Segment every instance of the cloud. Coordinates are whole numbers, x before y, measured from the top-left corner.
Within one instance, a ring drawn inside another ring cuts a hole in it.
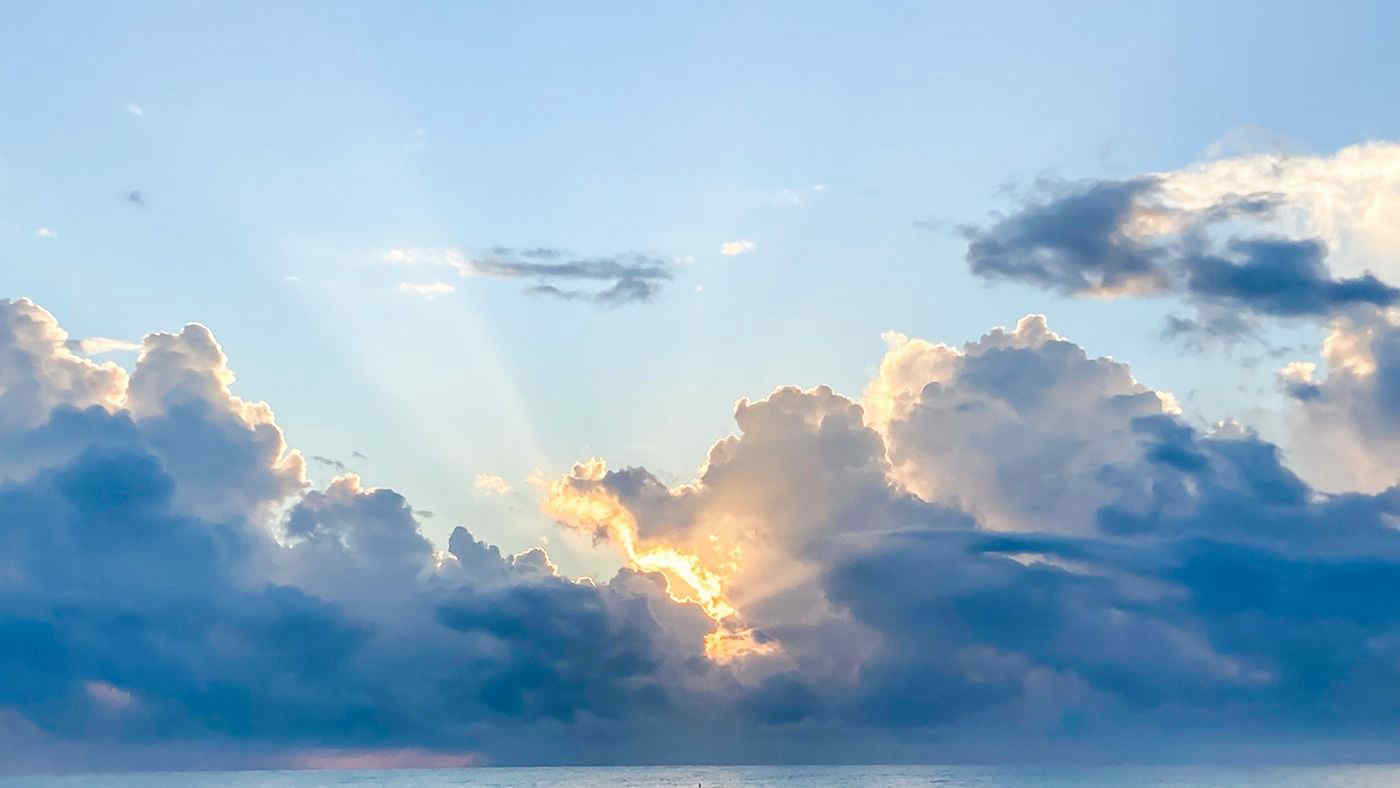
[[[1080,347],[1051,331],[1044,316],[1025,316],[1013,329],[997,329],[960,348],[934,344],[892,333],[885,336],[889,348],[876,377],[866,389],[865,405],[870,423],[882,432],[894,477],[924,499],[961,506],[978,515],[987,526],[1000,530],[1092,531],[1095,512],[1121,494],[1114,482],[1098,471],[1138,455],[1140,440],[1131,427],[1135,420],[1180,412],[1173,395],[1152,390],[1134,379],[1127,364],[1087,355]]]
[[[128,103],[125,108],[129,115],[139,118],[144,117],[144,110],[140,105],[133,103]]]
[[[396,289],[400,293],[423,297],[428,300],[432,300],[441,296],[454,293],[456,288],[451,284],[442,282],[420,283],[401,282]]]
[[[582,463],[551,490],[547,512],[614,545],[629,564],[668,547],[679,563],[660,566],[675,596],[695,593],[684,573],[687,560],[718,576],[722,594],[753,637],[776,648],[735,659],[748,679],[737,706],[752,724],[850,730],[939,731],[940,745],[966,753],[1028,747],[1058,757],[1111,740],[1136,752],[1190,751],[1211,738],[1224,748],[1266,746],[1281,735],[1325,745],[1384,720],[1388,696],[1369,696],[1370,676],[1394,675],[1387,645],[1371,650],[1398,621],[1374,597],[1374,588],[1400,581],[1400,489],[1321,496],[1281,463],[1279,449],[1231,423],[1204,434],[1177,418],[1172,397],[1137,384],[1124,363],[1093,357],[1033,316],[958,348],[895,335],[863,409],[828,389],[780,389],[759,403],[741,400],[735,411],[740,433],[715,444],[696,482],[670,488],[640,467],[608,472],[600,461]]]
[[[455,527],[444,549],[419,531],[420,513],[403,494],[344,474],[316,489],[266,404],[240,398],[225,352],[204,325],[147,335],[131,372],[75,354],[56,318],[29,301],[0,301],[0,671],[0,745],[16,755],[4,768],[281,767],[340,752],[352,763],[524,763],[1103,758],[1188,757],[1207,744],[1214,753],[1314,758],[1385,754],[1400,713],[1400,617],[1390,599],[1400,586],[1400,488],[1321,493],[1285,464],[1280,449],[1234,422],[1203,431],[1181,420],[1171,396],[1137,381],[1125,362],[1091,356],[1035,314],[957,347],[889,333],[887,351],[861,402],[824,387],[784,387],[734,405],[735,433],[715,441],[694,480],[669,486],[646,469],[586,460],[542,486],[543,512],[615,551],[623,567],[608,581],[570,580],[539,547],[509,555]],[[1318,390],[1301,398],[1347,416],[1390,402],[1391,314],[1338,318],[1325,355],[1326,374],[1295,364],[1282,377]]]
[[[339,770],[436,769],[457,769],[484,765],[481,756],[476,753],[449,753],[428,751],[417,748],[405,748],[389,750],[327,750],[319,749],[302,751],[295,756],[291,765],[294,769]]]
[[[34,235],[38,238],[47,240],[56,239],[58,236],[57,232],[47,227],[38,227],[35,231]]]
[[[1217,309],[1202,309],[1197,317],[1193,318],[1172,314],[1165,319],[1161,334],[1162,340],[1182,342],[1189,349],[1202,350],[1211,345],[1229,346],[1246,339],[1264,342],[1255,321],[1236,311]]]
[[[1280,385],[1292,401],[1292,421],[1296,457],[1310,479],[1331,490],[1359,489],[1375,492],[1400,482],[1400,386],[1400,310],[1392,309],[1343,316],[1332,321],[1321,352],[1326,374],[1321,376],[1314,362],[1291,361],[1278,372]]]
[[[314,462],[339,473],[344,473],[349,470],[348,466],[342,461],[331,458],[318,455],[314,455],[309,458]]]
[[[505,495],[512,491],[511,485],[501,476],[493,474],[483,473],[477,473],[474,478],[474,485],[475,489],[487,493],[497,495]]]
[[[388,250],[383,256],[384,261],[393,264],[450,267],[462,276],[514,280],[534,280],[535,284],[526,289],[526,293],[574,301],[590,302],[602,306],[616,306],[647,301],[656,295],[664,284],[673,278],[673,264],[667,260],[638,254],[626,254],[598,257],[574,257],[558,249],[540,247],[517,250],[497,245],[479,257],[469,257],[457,249],[420,249],[398,248]]]
[[[141,343],[104,337],[90,337],[82,339],[69,339],[65,341],[65,347],[69,350],[76,353],[89,356],[100,355],[113,352],[135,352],[141,349]]]
[[[610,257],[566,259],[561,251],[550,249],[535,249],[513,252],[509,249],[497,247],[487,256],[469,261],[468,268],[472,275],[506,279],[534,279],[539,283],[526,290],[530,293],[571,300],[584,300],[606,306],[613,306],[650,300],[673,275],[671,264],[665,260],[639,255],[623,255]],[[574,281],[612,283],[600,290],[565,287],[553,283]]]
[[[723,242],[720,247],[721,254],[727,256],[737,256],[749,253],[756,250],[756,243],[751,240],[739,240]]]
[[[644,714],[689,714],[671,695],[708,682],[705,665],[694,661],[705,633],[703,612],[673,605],[650,577],[629,572],[604,585],[562,579],[541,549],[505,558],[457,528],[447,552],[439,552],[419,533],[414,510],[393,490],[366,487],[352,473],[310,490],[299,455],[287,448],[267,406],[237,398],[222,350],[203,326],[147,335],[131,375],[73,354],[56,319],[29,301],[0,301],[0,520],[0,664],[10,679],[0,691],[0,711],[19,722],[2,727],[7,769],[189,768],[216,762],[228,765],[289,765],[328,748],[384,758],[408,748],[425,764],[461,751],[465,736],[495,759],[539,760],[529,754],[561,724],[588,724],[620,742]],[[548,759],[579,760],[587,750],[568,744]]]
[[[785,187],[774,190],[769,194],[767,201],[775,205],[791,207],[799,207],[805,204],[813,197],[821,194],[827,190],[827,186],[823,184],[816,184],[805,187]]]
[[[1264,155],[1217,161],[1192,169],[1121,180],[1081,183],[1041,182],[1030,201],[986,226],[963,227],[971,271],[984,278],[1020,281],[1067,294],[1103,297],[1181,294],[1206,308],[1241,309],[1257,315],[1326,317],[1357,306],[1387,306],[1400,301],[1400,290],[1371,271],[1371,265],[1384,265],[1383,274],[1400,274],[1385,261],[1400,249],[1393,222],[1400,217],[1400,201],[1390,198],[1400,186],[1400,145],[1375,143],[1347,148],[1330,157]]]

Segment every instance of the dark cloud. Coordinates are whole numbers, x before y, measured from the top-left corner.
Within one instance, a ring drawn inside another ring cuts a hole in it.
[[[688,705],[669,701],[665,687],[685,687],[709,665],[696,657],[708,620],[695,606],[677,607],[655,583],[625,576],[603,586],[561,579],[540,549],[507,558],[457,530],[447,556],[436,556],[404,498],[391,490],[364,488],[349,474],[322,490],[306,490],[298,455],[286,450],[265,406],[232,397],[222,351],[203,327],[149,336],[132,375],[70,355],[56,321],[28,301],[0,302],[0,394],[9,397],[8,418],[0,430],[0,634],[0,715],[4,769],[105,769],[144,766],[295,765],[300,752],[316,748],[419,748],[536,760],[513,749],[515,740],[545,741],[535,721],[607,718],[613,735],[653,709],[688,715]],[[561,746],[542,760],[580,761],[581,746]]]
[[[1251,339],[1262,342],[1257,325],[1246,315],[1236,311],[1222,310],[1204,310],[1195,319],[1172,314],[1165,318],[1160,338],[1168,342],[1179,342],[1189,349],[1200,350],[1215,344],[1230,346],[1244,339]]]
[[[395,490],[365,487],[352,473],[314,490],[265,405],[235,397],[224,353],[202,325],[147,337],[132,374],[73,355],[57,322],[33,303],[2,301],[0,314],[0,674],[0,741],[6,769],[288,765],[317,749],[477,754],[491,762],[846,761],[1079,757],[1165,758],[1208,742],[1216,753],[1288,752],[1295,758],[1325,757],[1350,742],[1389,741],[1400,716],[1400,556],[1400,487],[1326,494],[1285,466],[1280,449],[1234,424],[1203,432],[1175,416],[1169,397],[1138,384],[1124,363],[1090,356],[1034,315],[958,349],[896,337],[863,406],[826,388],[785,388],[735,407],[736,433],[715,443],[696,482],[672,489],[642,467],[610,472],[582,463],[550,493],[580,496],[634,522],[637,551],[666,544],[725,574],[724,592],[740,611],[718,629],[698,604],[674,601],[676,575],[624,569],[605,582],[566,579],[538,547],[511,556],[456,527],[442,552],[419,531],[414,507]],[[1311,403],[1392,403],[1397,355],[1389,322],[1346,325],[1333,350],[1368,361],[1350,376],[1319,380]],[[705,656],[707,634],[751,644],[728,661]]]
[[[318,455],[313,455],[309,458],[318,464],[341,473],[347,472],[349,469],[345,463],[339,460]]]
[[[1225,195],[1208,207],[1190,210],[1169,205],[1158,177],[1142,178],[1081,184],[1044,183],[1041,196],[988,225],[962,228],[968,242],[967,259],[973,273],[988,279],[1020,281],[1071,295],[1141,295],[1179,293],[1199,302],[1278,316],[1326,316],[1355,305],[1387,306],[1400,300],[1400,291],[1369,274],[1353,278],[1333,278],[1326,265],[1327,247],[1317,239],[1294,240],[1275,237],[1247,225],[1271,218],[1283,199],[1275,194]]]
[[[746,564],[731,581],[747,622],[777,641],[800,671],[778,671],[745,689],[735,707],[752,722],[791,731],[834,727],[852,733],[883,728],[892,742],[914,731],[938,731],[943,747],[1054,741],[1060,758],[1109,739],[1142,757],[1213,736],[1225,749],[1256,746],[1280,735],[1318,746],[1296,757],[1319,757],[1334,736],[1367,736],[1396,722],[1397,622],[1383,599],[1400,580],[1400,487],[1369,494],[1322,495],[1283,465],[1279,448],[1229,424],[1205,434],[1174,416],[1167,398],[1140,386],[1121,362],[1092,358],[1032,317],[1013,330],[997,330],[961,350],[911,342],[893,347],[873,391],[893,404],[870,403],[879,433],[864,425],[854,404],[825,389],[785,390],[735,409],[740,433],[716,444],[696,484],[670,490],[641,468],[606,473],[580,467],[570,482],[584,495],[607,489],[636,519],[641,544],[663,540],[701,553],[707,540],[741,538]],[[891,475],[922,496],[916,499],[888,481]]]
[[[661,259],[637,254],[587,258],[570,258],[559,250],[542,248],[518,250],[497,246],[486,256],[468,261],[467,268],[476,275],[508,279],[534,279],[537,283],[526,292],[568,300],[585,301],[604,306],[617,306],[650,300],[673,275],[671,264]],[[600,285],[602,289],[573,286],[567,283],[591,283]]]
[[[1123,239],[1120,234],[1139,200],[1157,187],[1152,178],[1094,183],[1083,187],[1060,186],[1053,197],[1041,203],[1033,203],[985,228],[969,226],[962,229],[968,241],[967,259],[974,274],[988,278],[1018,280],[1072,294],[1102,290],[1117,291],[1140,282],[1152,289],[1162,288],[1161,251]]]
[[[1202,298],[1245,305],[1260,312],[1277,315],[1325,315],[1350,305],[1386,306],[1400,300],[1400,289],[1386,285],[1370,274],[1355,278],[1335,280],[1330,277],[1324,264],[1325,248],[1320,241],[1292,241],[1276,239],[1235,239],[1228,243],[1229,257],[1202,255],[1189,261],[1187,287],[1192,294]]]

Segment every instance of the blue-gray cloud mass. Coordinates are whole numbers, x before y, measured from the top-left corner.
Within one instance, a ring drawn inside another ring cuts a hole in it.
[[[497,763],[975,760],[1154,757],[1271,752],[1299,758],[1395,756],[1391,734],[1400,716],[1400,489],[1321,494],[1286,466],[1278,448],[1233,423],[1203,433],[1176,416],[1169,397],[1137,383],[1124,363],[1091,357],[1034,316],[957,349],[900,339],[861,404],[825,388],[784,388],[734,410],[740,432],[715,444],[696,482],[673,490],[640,467],[605,473],[576,469],[562,494],[605,496],[634,519],[640,544],[675,544],[707,561],[706,540],[743,539],[743,558],[725,586],[757,648],[726,661],[707,654],[704,641],[715,625],[700,605],[673,600],[666,575],[625,568],[605,583],[564,578],[539,548],[511,557],[457,527],[444,551],[421,535],[412,505],[393,489],[366,487],[350,473],[314,490],[266,406],[234,396],[225,354],[202,325],[147,336],[132,373],[76,355],[55,319],[30,301],[0,301],[0,736],[10,770],[296,765],[313,752],[423,751]],[[1320,379],[1303,399],[1400,421],[1400,359],[1393,333],[1372,336],[1374,370],[1364,380]]]
[[[1369,273],[1349,278],[1334,278],[1326,266],[1327,244],[1315,238],[1285,238],[1259,229],[1240,225],[1269,219],[1284,203],[1281,195],[1266,193],[1246,195],[1225,194],[1208,207],[1188,210],[1167,202],[1160,177],[1146,176],[1134,179],[1073,184],[1042,182],[1040,195],[988,225],[961,228],[968,243],[966,257],[973,274],[987,279],[1019,281],[1071,295],[1182,294],[1201,304],[1275,316],[1327,316],[1357,305],[1386,307],[1400,302],[1400,290]]]

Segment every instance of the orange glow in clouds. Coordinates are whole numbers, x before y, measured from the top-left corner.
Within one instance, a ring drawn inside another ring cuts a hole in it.
[[[631,568],[649,572],[659,572],[666,578],[668,595],[677,602],[698,604],[716,624],[716,629],[705,638],[706,655],[721,663],[750,653],[771,654],[778,650],[777,643],[756,641],[751,631],[738,627],[730,620],[738,612],[724,596],[724,576],[704,566],[699,557],[668,545],[640,547],[636,519],[614,494],[600,487],[579,487],[574,481],[599,481],[607,470],[603,459],[594,459],[574,465],[570,474],[549,484],[541,506],[546,514],[563,525],[597,534],[605,534]],[[731,562],[725,568],[732,571],[738,566]]]

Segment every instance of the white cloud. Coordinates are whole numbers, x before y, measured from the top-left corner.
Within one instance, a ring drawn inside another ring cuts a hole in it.
[[[512,489],[508,482],[500,475],[484,473],[477,473],[474,479],[474,487],[478,490],[489,494],[502,495],[508,494]]]
[[[71,348],[84,355],[90,356],[103,354],[111,352],[133,352],[141,349],[141,343],[118,339],[103,337],[90,337],[78,340],[69,340],[68,344]]]
[[[756,248],[756,244],[753,240],[742,239],[722,243],[720,249],[722,255],[729,256],[736,256],[753,252]]]
[[[35,231],[35,237],[42,239],[56,239],[58,236],[57,232],[47,227],[38,227]]]
[[[1170,209],[1192,211],[1206,210],[1228,195],[1272,194],[1282,198],[1284,209],[1271,223],[1273,231],[1301,237],[1320,237],[1331,248],[1327,263],[1334,276],[1356,276],[1370,269],[1383,278],[1400,276],[1400,143],[1368,142],[1343,148],[1327,156],[1260,154],[1222,159],[1181,170],[1154,174],[1160,179],[1162,200]]]
[[[144,117],[144,110],[140,105],[133,103],[129,103],[126,107],[126,111],[131,115],[139,118]]]
[[[773,205],[791,207],[800,207],[808,204],[810,198],[819,195],[827,189],[826,184],[814,184],[804,187],[785,187],[774,190],[768,197],[768,201]]]
[[[449,247],[437,248],[417,248],[402,247],[387,249],[381,257],[383,262],[400,265],[434,265],[451,267],[465,277],[471,273],[468,259],[461,250]]]
[[[865,420],[883,436],[894,478],[924,499],[962,505],[995,530],[1081,530],[1093,527],[1095,510],[1114,499],[1119,490],[1098,477],[1093,470],[1128,461],[1140,452],[1134,419],[1172,414],[1180,409],[1171,395],[1149,389],[1134,379],[1127,365],[1110,359],[1090,357],[1083,349],[1051,331],[1042,315],[1027,315],[1012,329],[998,328],[959,348],[886,332],[887,353],[864,395]]]
[[[401,282],[396,288],[398,292],[411,295],[420,296],[429,300],[455,292],[455,287],[451,284],[442,282],[420,283]]]
[[[1292,456],[1306,480],[1326,490],[1377,492],[1400,481],[1400,421],[1394,382],[1400,377],[1400,308],[1338,317],[1332,321],[1320,352],[1327,374],[1321,375],[1317,364],[1310,361],[1291,361],[1276,372],[1279,384],[1292,399]]]
[[[90,699],[97,705],[109,711],[121,711],[131,706],[134,702],[134,696],[129,692],[107,682],[90,680],[85,682],[83,686]]]

